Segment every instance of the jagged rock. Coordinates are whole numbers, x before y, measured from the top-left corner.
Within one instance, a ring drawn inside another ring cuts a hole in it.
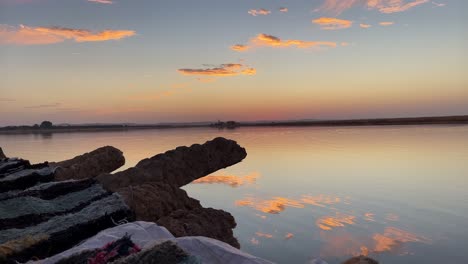
[[[96,183],[95,179],[86,179],[84,180],[72,180],[57,182],[50,182],[39,184],[24,190],[16,190],[3,193],[0,193],[0,201],[17,197],[28,196],[36,197],[41,199],[48,200],[53,199],[59,196],[65,195],[69,193],[79,191],[87,188]]]
[[[354,257],[342,263],[345,264],[380,264],[377,261],[365,256],[356,256],[358,257]]]
[[[201,208],[199,201],[189,197],[185,191],[177,187],[160,182],[156,182],[152,183],[147,183],[136,186],[131,186],[119,189],[117,191],[124,199],[126,203],[135,213],[137,217],[137,220],[155,222],[162,217],[167,215],[179,209],[186,210],[190,210],[198,208]]]
[[[99,185],[95,184],[83,190],[66,194],[50,200],[46,200],[30,196],[21,196],[16,198],[0,201],[0,230],[11,228],[22,228],[34,225],[59,215],[67,214],[79,211],[94,201],[98,200],[110,195],[110,193],[106,191]]]
[[[179,210],[175,211],[168,216],[163,217],[157,221],[157,224],[166,227],[175,237],[192,236],[203,236],[213,238],[227,243],[237,248],[240,248],[240,244],[233,235],[232,229],[236,227],[236,223],[234,217],[229,213],[224,211],[211,208],[199,208],[192,210]]]
[[[114,226],[114,221],[118,221],[122,219],[133,220],[133,215],[119,194],[112,194],[91,203],[79,211],[59,215],[50,218],[46,221],[22,228],[16,228],[9,226],[0,232],[0,260],[6,259],[13,263],[16,261],[23,262],[27,261],[33,257],[42,258],[50,256],[69,248],[82,240],[91,236],[104,229]],[[18,207],[26,208],[29,204],[18,204]]]
[[[0,161],[0,193],[5,192],[24,189],[35,185],[42,182],[48,182],[54,180],[54,173],[53,169],[49,167],[47,163],[32,165],[27,161],[19,159],[5,159],[2,161]]]
[[[100,175],[97,179],[107,188],[111,190],[115,190],[122,187],[139,185],[148,182],[164,182],[175,186],[180,187],[209,174],[242,161],[247,155],[246,151],[234,141],[219,137],[200,145],[201,144],[195,144],[189,147],[180,147],[141,161],[134,167],[124,171],[113,174],[106,174]]]
[[[0,148],[0,161],[2,159],[6,159],[7,158],[3,151],[1,147]]]
[[[105,146],[88,153],[78,156],[72,159],[54,163],[50,163],[50,166],[55,167],[55,176],[56,180],[82,179],[95,177],[102,173],[109,173],[119,168],[126,163],[122,152],[118,149],[111,146]]]

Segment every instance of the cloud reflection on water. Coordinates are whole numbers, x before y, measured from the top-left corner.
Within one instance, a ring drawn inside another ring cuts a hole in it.
[[[245,185],[254,184],[256,181],[260,176],[261,175],[257,172],[253,172],[249,174],[244,176],[228,175],[211,175],[203,177],[192,182],[192,184],[226,184],[232,187],[237,187]]]
[[[307,205],[311,205],[321,207],[325,207],[328,205],[339,203],[342,199],[336,196],[322,195],[313,196],[309,195],[304,195],[299,199],[294,199],[283,197],[274,197],[270,199],[264,199],[256,198],[249,196],[243,199],[237,200],[235,201],[235,205],[240,207],[245,206],[251,207],[258,211],[271,214],[278,214],[283,211],[288,207],[299,208],[303,208]]]

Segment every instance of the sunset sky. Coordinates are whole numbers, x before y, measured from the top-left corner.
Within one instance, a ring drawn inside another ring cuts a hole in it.
[[[468,2],[464,0],[250,0],[164,0],[0,0],[0,126],[38,123],[43,120],[64,123],[122,122],[145,123],[226,120],[230,119],[247,121],[262,120],[388,117],[468,114],[468,15]]]

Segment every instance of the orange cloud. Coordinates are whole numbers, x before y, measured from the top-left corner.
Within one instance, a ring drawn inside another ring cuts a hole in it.
[[[321,29],[328,30],[335,30],[349,28],[352,26],[353,22],[349,20],[345,20],[336,18],[328,17],[322,17],[311,21],[313,22],[312,23],[320,25]]]
[[[383,235],[378,233],[374,234],[373,238],[375,242],[374,252],[379,252],[392,251],[400,245],[404,243],[410,242],[431,243],[431,240],[422,236],[419,236],[413,233],[400,229],[393,227],[386,227]]]
[[[199,184],[226,184],[232,187],[238,187],[244,185],[252,184],[256,182],[256,180],[260,177],[260,173],[255,172],[248,175],[243,176],[225,175],[219,175],[221,176],[213,175],[205,176],[205,177],[198,179],[192,182],[192,183]]]
[[[394,24],[394,22],[380,22],[379,25],[384,26],[390,26]]]
[[[249,46],[241,44],[237,44],[235,45],[234,45],[230,47],[231,49],[231,50],[239,52],[243,52],[249,50],[250,48]]]
[[[300,200],[291,199],[282,197],[274,197],[271,199],[265,199],[267,200],[252,198],[254,197],[247,197],[243,199],[235,201],[236,206],[248,206],[253,208],[264,213],[277,214],[285,210],[287,208],[285,207],[303,208],[307,205],[311,205],[315,206],[324,207],[342,202],[341,198],[335,196],[325,195],[320,194],[316,196],[307,195],[303,195]]]
[[[230,64],[221,64],[219,67],[202,69],[187,69],[189,68],[182,69],[178,69],[178,72],[184,75],[200,75],[217,76],[224,77],[228,76],[245,75],[255,75],[257,71],[253,68],[249,68],[244,65],[240,64],[228,63]]]
[[[336,216],[327,216],[320,218],[316,221],[316,224],[320,229],[328,231],[331,230],[336,227],[344,227],[345,225],[346,224],[351,225],[356,223],[354,221],[356,217],[354,216],[337,213]]]
[[[294,237],[294,234],[290,233],[288,233],[286,234],[284,239],[288,240]]]
[[[113,1],[109,0],[88,0],[88,2],[100,3],[101,4],[113,4]]]
[[[367,221],[375,222],[373,221],[375,221],[374,216],[374,214],[369,212],[364,214],[364,219]]]
[[[269,239],[274,237],[273,236],[272,234],[257,232],[255,233],[258,237],[262,237],[267,238]]]
[[[416,0],[408,2],[407,0],[350,0],[325,0],[324,4],[315,11],[321,11],[330,12],[336,14],[340,14],[346,10],[351,8],[357,5],[362,5],[366,7],[370,10],[377,10],[382,13],[393,13],[406,11],[416,6],[429,2],[429,0]]]
[[[275,36],[262,33],[255,37],[250,39],[249,45],[245,45],[239,44],[231,46],[231,50],[241,52],[246,51],[254,47],[265,47],[284,48],[288,47],[305,48],[310,48],[315,47],[319,48],[324,47],[329,47],[334,48],[338,45],[336,42],[322,41],[314,41],[292,40],[283,40]]]
[[[284,13],[288,12],[288,8],[284,7],[280,7],[282,8],[279,8],[279,11]]]
[[[253,16],[262,15],[268,15],[272,12],[270,11],[265,9],[261,9],[255,10],[257,9],[252,9],[248,11],[249,14]]]
[[[34,45],[40,45],[58,43],[68,40],[73,40],[76,42],[92,42],[99,41],[118,40],[135,35],[135,31],[127,30],[106,30],[95,33],[91,31],[82,29],[75,29],[59,27],[30,27],[23,25],[17,27],[6,25],[0,25],[0,44]]]
[[[372,26],[369,24],[365,24],[361,23],[360,26],[362,28],[369,28]]]
[[[338,197],[326,195],[319,195],[315,196],[307,195],[303,195],[300,201],[306,204],[312,205],[320,207],[326,207],[326,205],[330,205],[340,203],[341,199]]]
[[[289,47],[293,46],[299,48],[322,47],[335,47],[338,45],[334,42],[318,41],[313,41],[291,40],[283,40],[277,37],[271,35],[265,34],[260,34],[251,40],[252,43],[259,46],[280,47]]]
[[[235,201],[235,206],[248,206],[254,208],[254,209],[265,213],[274,214],[278,214],[286,209],[286,207],[304,208],[304,205],[299,201],[286,198],[282,197],[274,197],[270,200],[259,200],[249,197],[242,200]]]

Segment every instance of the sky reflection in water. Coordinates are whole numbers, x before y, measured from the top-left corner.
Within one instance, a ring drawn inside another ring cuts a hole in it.
[[[200,200],[204,206],[223,209],[233,214],[238,225],[234,231],[244,251],[281,263],[308,263],[312,258],[321,257],[331,264],[337,264],[355,254],[369,254],[384,263],[410,264],[468,263],[468,253],[465,248],[468,240],[468,165],[468,126],[420,126],[403,127],[386,127],[334,128],[243,128],[232,130],[195,129],[183,130],[155,130],[119,132],[54,134],[47,137],[32,135],[0,135],[0,145],[9,156],[20,156],[35,162],[64,160],[104,145],[111,145],[123,150],[127,162],[123,169],[134,165],[140,160],[179,146],[204,142],[217,136],[222,136],[236,140],[247,150],[248,156],[243,162],[199,180],[185,187],[190,196]]]

